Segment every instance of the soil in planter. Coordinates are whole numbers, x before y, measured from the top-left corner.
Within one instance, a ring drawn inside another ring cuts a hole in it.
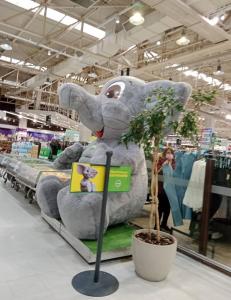
[[[173,244],[174,242],[174,240],[173,239],[169,237],[165,237],[161,236],[160,238],[160,242],[157,241],[157,235],[153,233],[151,233],[151,239],[150,236],[148,233],[144,233],[142,232],[135,235],[138,239],[144,242],[155,245],[160,245],[164,246]]]

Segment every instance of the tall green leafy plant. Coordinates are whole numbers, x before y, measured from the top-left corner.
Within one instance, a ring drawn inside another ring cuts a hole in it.
[[[158,199],[158,172],[157,167],[158,161],[159,145],[160,141],[168,130],[179,134],[183,137],[194,139],[198,136],[198,108],[205,103],[211,102],[215,95],[215,93],[208,93],[200,91],[191,95],[196,109],[195,111],[186,111],[183,105],[179,101],[173,88],[162,89],[164,88],[159,88],[154,90],[153,90],[149,97],[145,99],[146,106],[150,108],[144,110],[131,120],[129,130],[121,138],[121,142],[128,146],[128,142],[133,142],[143,147],[146,157],[151,157],[152,162],[151,197],[152,195],[151,207],[149,221],[149,235],[151,239],[151,230],[153,227],[153,218],[155,215],[155,222],[157,230],[157,240],[160,244],[160,223],[158,211],[159,200]],[[153,104],[151,102],[152,96],[156,96],[157,102]],[[184,115],[179,122],[178,119],[180,114]]]

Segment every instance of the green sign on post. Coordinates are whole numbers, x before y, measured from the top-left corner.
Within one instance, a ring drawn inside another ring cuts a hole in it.
[[[123,166],[119,167],[111,167],[110,172],[109,178],[109,182],[108,191],[111,192],[127,192],[130,190],[131,172],[131,167],[127,166]]]

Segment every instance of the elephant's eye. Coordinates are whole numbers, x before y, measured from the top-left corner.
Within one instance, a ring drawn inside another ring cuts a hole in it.
[[[119,82],[115,83],[108,87],[108,88],[105,93],[106,97],[108,98],[119,99],[123,92],[125,87],[125,84],[122,82]]]

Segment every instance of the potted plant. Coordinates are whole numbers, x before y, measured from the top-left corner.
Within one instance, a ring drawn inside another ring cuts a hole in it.
[[[167,233],[160,231],[160,223],[158,211],[158,175],[157,168],[159,148],[159,144],[167,129],[185,137],[197,140],[198,126],[198,113],[199,107],[207,102],[211,102],[214,97],[215,93],[199,91],[192,95],[193,103],[195,110],[191,111],[186,111],[184,107],[179,101],[176,96],[173,88],[159,88],[152,91],[149,97],[145,100],[147,104],[151,102],[152,97],[155,96],[157,100],[156,104],[150,109],[145,110],[132,119],[127,133],[122,136],[121,142],[127,145],[130,141],[144,147],[145,155],[152,158],[152,168],[151,193],[152,199],[149,220],[149,228],[136,231],[133,238],[132,250],[136,273],[141,277],[150,281],[160,281],[165,279],[170,270],[176,254],[177,244],[176,238]],[[177,120],[181,113],[182,117],[180,121]],[[153,229],[154,224],[153,219],[155,220],[155,226],[156,230]]]

